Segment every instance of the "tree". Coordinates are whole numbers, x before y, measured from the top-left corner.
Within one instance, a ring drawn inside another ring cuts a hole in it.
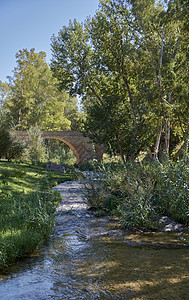
[[[107,101],[102,97],[101,92],[105,95],[104,90],[104,86],[107,86],[108,82],[108,78],[103,75],[96,67],[94,58],[94,54],[91,47],[88,43],[88,33],[83,31],[83,26],[76,21],[73,24],[71,21],[68,28],[64,27],[60,32],[58,38],[53,37],[52,41],[53,53],[53,58],[51,67],[61,84],[62,89],[68,88],[71,94],[79,93],[82,96],[84,108],[88,113],[91,106],[88,100],[89,99],[101,107],[105,117],[111,125],[106,128],[108,129],[116,131],[111,115],[112,114],[111,110],[107,108]],[[98,127],[98,136],[100,136],[99,132],[102,128]],[[93,126],[92,132],[95,132],[96,127]],[[114,79],[112,77],[112,83],[116,84]]]
[[[9,87],[8,83],[0,81],[0,110],[2,110],[4,105],[5,105],[5,104],[9,99],[11,95],[10,91],[10,87]]]
[[[65,98],[65,106],[64,113],[66,117],[70,122],[71,120],[71,130],[76,131],[83,131],[84,129],[84,124],[85,116],[84,111],[80,108],[79,110],[78,103],[78,97],[73,97],[69,96],[66,100]]]
[[[2,158],[2,157],[7,155],[7,153],[11,146],[11,138],[8,130],[5,126],[1,124],[0,127],[0,158]]]
[[[37,126],[32,126],[29,128],[28,135],[28,139],[25,151],[25,158],[30,161],[33,163],[31,164],[37,164],[45,159],[46,155],[45,145],[43,142],[42,134],[39,127],[36,125]]]
[[[41,130],[65,130],[70,129],[71,122],[64,116],[65,101],[64,99],[68,97],[64,90],[61,94],[57,88],[57,81],[53,77],[51,72],[45,60],[46,54],[43,52],[36,53],[34,48],[30,50],[22,49],[16,55],[17,67],[14,68],[14,76],[9,78],[9,84],[11,91],[11,98],[7,101],[6,106],[10,111],[11,116],[18,130],[27,130],[32,126],[39,125]]]
[[[183,11],[176,1],[167,1],[160,3],[154,0],[141,1],[137,0],[101,0],[95,16],[86,20],[85,24],[80,24],[75,20],[62,28],[57,37],[53,36],[52,43],[53,57],[51,67],[52,71],[58,79],[62,88],[67,88],[71,94],[78,93],[82,98],[82,102],[87,115],[86,120],[86,128],[92,137],[100,142],[110,143],[115,152],[119,149],[124,162],[124,154],[134,155],[148,146],[154,147],[154,159],[158,160],[159,148],[164,140],[164,148],[169,154],[170,142],[170,136],[180,135],[182,139],[187,131],[188,117],[188,105],[187,98],[188,88],[186,84],[188,75],[186,66],[187,58],[185,31],[187,26],[176,15]]]
[[[161,1],[161,4],[157,5],[152,1],[129,1],[132,6],[134,16],[136,21],[135,28],[142,37],[142,44],[140,41],[140,47],[148,58],[148,64],[155,74],[150,77],[151,85],[150,92],[152,96],[156,94],[155,101],[155,108],[158,113],[158,129],[154,152],[154,156],[157,161],[158,155],[162,135],[164,134],[164,144],[165,151],[169,154],[169,147],[171,131],[172,129],[172,144],[174,144],[174,136],[180,137],[182,140],[186,133],[187,129],[189,108],[187,98],[188,93],[187,48],[186,21],[186,16],[181,20],[181,16],[186,8],[184,1]]]

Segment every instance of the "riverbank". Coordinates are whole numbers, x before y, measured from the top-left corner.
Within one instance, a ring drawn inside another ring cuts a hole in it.
[[[94,299],[164,299],[187,300],[189,292],[188,280],[189,258],[188,247],[179,244],[176,233],[176,240],[165,244],[165,234],[170,237],[170,233],[148,233],[132,232],[121,228],[117,219],[107,216],[96,217],[88,208],[82,197],[81,189],[84,181],[71,181],[59,185],[52,189],[61,192],[62,200],[56,210],[56,225],[49,240],[29,257],[22,261],[16,263],[1,275],[0,292],[2,300],[14,300],[27,299],[31,300],[70,299],[78,299],[83,300]]]
[[[64,232],[64,224],[65,222],[62,216],[70,214],[70,220],[77,217],[80,222],[83,218],[87,220],[87,227],[83,225],[78,227],[78,235],[80,238],[87,239],[93,238],[99,236],[102,238],[109,238],[113,237],[117,239],[121,238],[126,243],[130,245],[151,245],[159,247],[189,247],[189,228],[172,220],[166,216],[159,215],[157,221],[159,230],[154,231],[147,228],[143,230],[139,229],[123,229],[120,224],[118,218],[110,216],[96,216],[93,211],[90,210],[88,206],[84,201],[82,196],[83,192],[82,191],[85,187],[86,179],[75,181],[62,183],[52,189],[60,192],[63,199],[57,209],[56,214],[56,226],[54,232],[56,234],[61,234],[62,229]],[[98,227],[91,226],[94,222],[98,222]]]
[[[36,166],[25,164],[18,164],[4,161],[0,161],[0,166],[0,246],[0,269],[8,266],[16,260],[20,259],[25,256],[30,254],[49,237],[54,226],[54,213],[56,207],[60,201],[60,194],[51,190],[52,186],[69,179],[77,178],[77,174],[67,174],[51,172],[47,172],[44,167]]]

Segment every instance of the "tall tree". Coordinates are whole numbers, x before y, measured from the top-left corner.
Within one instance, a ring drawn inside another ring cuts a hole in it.
[[[52,38],[53,57],[51,67],[55,75],[60,81],[63,88],[68,88],[71,93],[78,93],[82,98],[83,105],[87,113],[86,127],[92,136],[102,142],[111,143],[115,151],[119,149],[124,161],[124,154],[130,154],[139,152],[148,146],[154,146],[154,157],[157,161],[161,141],[164,140],[165,148],[169,153],[170,133],[171,129],[174,134],[183,136],[187,130],[188,110],[188,104],[186,96],[188,92],[186,63],[187,59],[185,31],[186,34],[186,26],[183,21],[177,17],[181,8],[176,1],[165,1],[160,3],[154,0],[101,0],[99,7],[94,17],[86,20],[85,24],[79,24],[76,20],[63,28],[56,37]]]
[[[8,83],[0,81],[0,110],[4,108],[3,107],[8,100],[10,99],[11,93],[10,88],[8,84]]]
[[[30,126],[39,125],[41,130],[65,130],[70,129],[71,122],[66,118],[64,113],[65,103],[65,97],[68,98],[68,95],[64,92],[60,93],[57,88],[57,81],[53,77],[51,72],[45,60],[46,54],[43,52],[36,53],[34,48],[30,50],[22,49],[16,55],[17,67],[14,68],[14,76],[9,78],[9,84],[11,91],[11,98],[7,101],[6,106],[10,110],[11,116],[17,129],[22,130],[29,129]]]

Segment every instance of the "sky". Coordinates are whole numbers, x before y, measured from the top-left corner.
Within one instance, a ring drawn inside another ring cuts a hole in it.
[[[13,75],[12,71],[16,65],[16,60],[15,56],[18,51],[26,48],[29,50],[35,47],[36,52],[45,51],[47,55],[46,63],[49,63],[51,58],[51,38],[53,34],[57,35],[59,31],[64,25],[68,26],[69,20],[75,19],[80,22],[83,22],[88,15],[93,16],[98,6],[99,0],[0,0],[0,80],[4,82],[7,81],[7,76],[11,76]]]

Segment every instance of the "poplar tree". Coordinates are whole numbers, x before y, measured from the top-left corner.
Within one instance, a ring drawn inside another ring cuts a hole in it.
[[[53,55],[51,69],[60,82],[60,87],[68,89],[71,94],[79,94],[82,98],[82,102],[87,115],[86,122],[86,128],[90,136],[102,143],[110,144],[115,151],[119,151],[123,160],[125,155],[134,155],[150,146],[154,153],[154,159],[158,162],[160,149],[168,154],[175,144],[184,140],[188,142],[188,87],[187,83],[188,77],[187,61],[188,57],[187,44],[187,17],[182,17],[186,8],[185,1],[181,1],[129,0],[100,0],[99,7],[94,17],[87,19],[84,24],[80,24],[75,20],[60,30],[57,37],[53,36],[52,41],[52,47]]]
[[[14,69],[12,77],[9,77],[9,84],[11,91],[11,96],[6,105],[10,112],[11,117],[15,125],[17,130],[28,130],[32,126],[38,125],[41,130],[69,130],[71,122],[66,117],[64,113],[65,103],[65,100],[70,97],[64,91],[60,93],[57,88],[57,82],[55,78],[53,78],[52,73],[45,61],[46,54],[43,52],[36,53],[34,49],[29,50],[23,49],[16,54],[16,59],[17,65]]]

